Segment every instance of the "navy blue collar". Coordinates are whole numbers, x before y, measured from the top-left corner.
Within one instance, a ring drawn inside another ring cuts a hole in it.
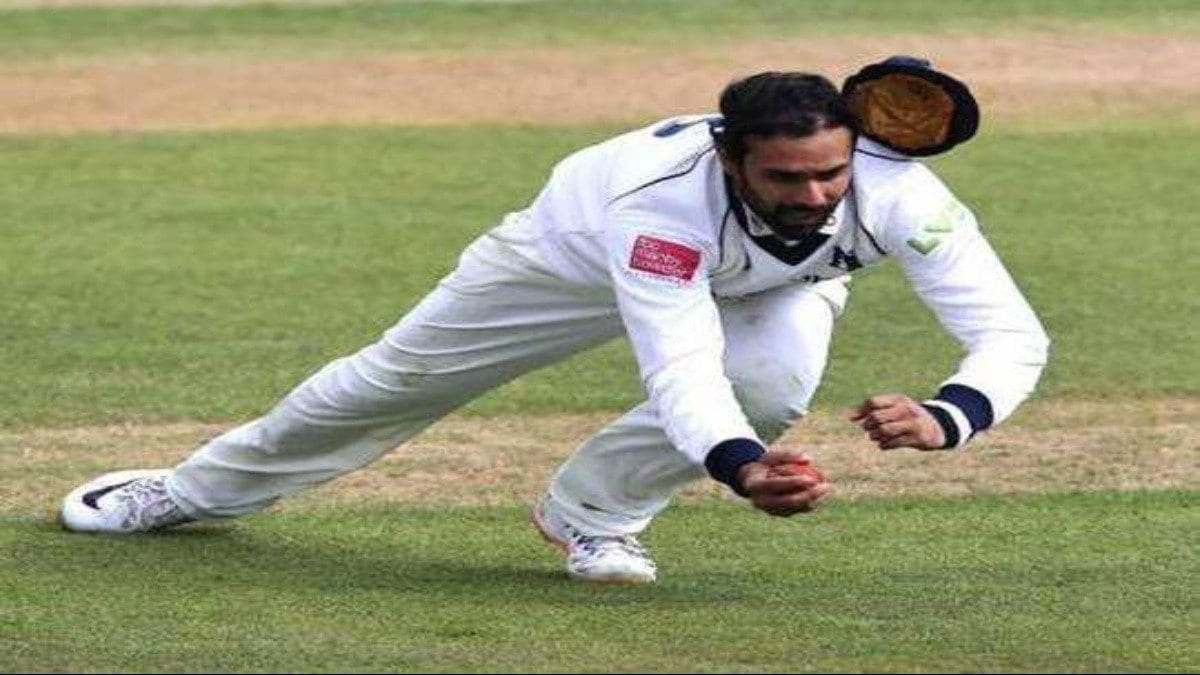
[[[829,239],[830,235],[817,232],[812,233],[793,243],[789,244],[773,234],[758,236],[751,233],[746,207],[737,194],[730,176],[725,172],[724,181],[727,198],[735,218],[745,233],[755,244],[773,257],[790,266],[798,265],[808,258]]]

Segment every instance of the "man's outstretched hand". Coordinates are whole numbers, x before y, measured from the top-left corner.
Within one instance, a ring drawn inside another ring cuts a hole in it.
[[[872,396],[851,410],[848,416],[851,421],[857,423],[882,450],[907,447],[925,450],[940,449],[946,444],[945,434],[941,426],[931,413],[918,402],[903,394],[890,393]]]
[[[788,516],[813,510],[821,499],[833,489],[823,474],[811,465],[811,459],[802,453],[784,449],[775,449],[767,452],[757,460],[743,465],[738,472],[738,479],[745,494],[754,507],[774,516]]]

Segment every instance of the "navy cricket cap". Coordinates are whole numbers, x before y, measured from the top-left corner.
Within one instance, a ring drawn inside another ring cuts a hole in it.
[[[929,60],[905,55],[898,55],[866,66],[845,81],[842,88],[843,97],[859,121],[863,135],[893,150],[911,156],[921,157],[941,154],[973,137],[978,130],[979,110],[976,100],[964,83],[933,68]]]

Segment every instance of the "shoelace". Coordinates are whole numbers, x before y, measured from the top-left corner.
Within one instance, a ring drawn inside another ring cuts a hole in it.
[[[168,495],[163,477],[137,480],[119,490],[116,496],[121,500],[125,513],[121,526],[124,529],[140,530],[166,526],[188,519]]]
[[[620,536],[592,536],[584,535],[572,529],[571,534],[573,539],[577,545],[592,554],[598,554],[607,549],[615,549],[633,556],[649,560],[649,552],[637,539],[630,535]]]

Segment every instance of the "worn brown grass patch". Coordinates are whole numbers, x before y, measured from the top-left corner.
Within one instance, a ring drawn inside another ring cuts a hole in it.
[[[788,434],[783,441],[807,449],[833,478],[839,498],[898,495],[951,495],[1157,488],[1196,488],[1200,483],[1200,398],[1173,398],[1134,402],[1040,402],[1029,405],[1013,421],[977,440],[963,452],[877,451],[854,428],[830,412],[815,414]],[[525,502],[537,495],[557,465],[577,443],[613,416],[596,414],[505,418],[450,417],[374,465],[284,503],[291,508],[342,502],[380,500],[431,505],[493,505]],[[113,426],[0,434],[0,512],[45,515],[70,488],[102,471],[169,466],[184,458],[189,450],[225,428],[217,425],[176,424],[149,426]],[[686,492],[685,498],[729,494],[724,488],[706,480]]]
[[[988,37],[911,35],[853,36],[713,45],[700,50],[603,47],[580,49],[495,50],[483,53],[399,53],[317,58],[263,59],[252,56],[129,55],[76,63],[5,65],[0,68],[0,133],[236,128],[345,124],[567,123],[646,120],[684,112],[712,110],[718,90],[735,77],[767,69],[800,68],[824,73],[838,81],[864,64],[892,53],[920,53],[972,83],[989,121],[1033,122],[1037,127],[1062,129],[1119,116],[1171,114],[1190,116],[1200,105],[1200,41],[1180,36],[1042,33]]]

